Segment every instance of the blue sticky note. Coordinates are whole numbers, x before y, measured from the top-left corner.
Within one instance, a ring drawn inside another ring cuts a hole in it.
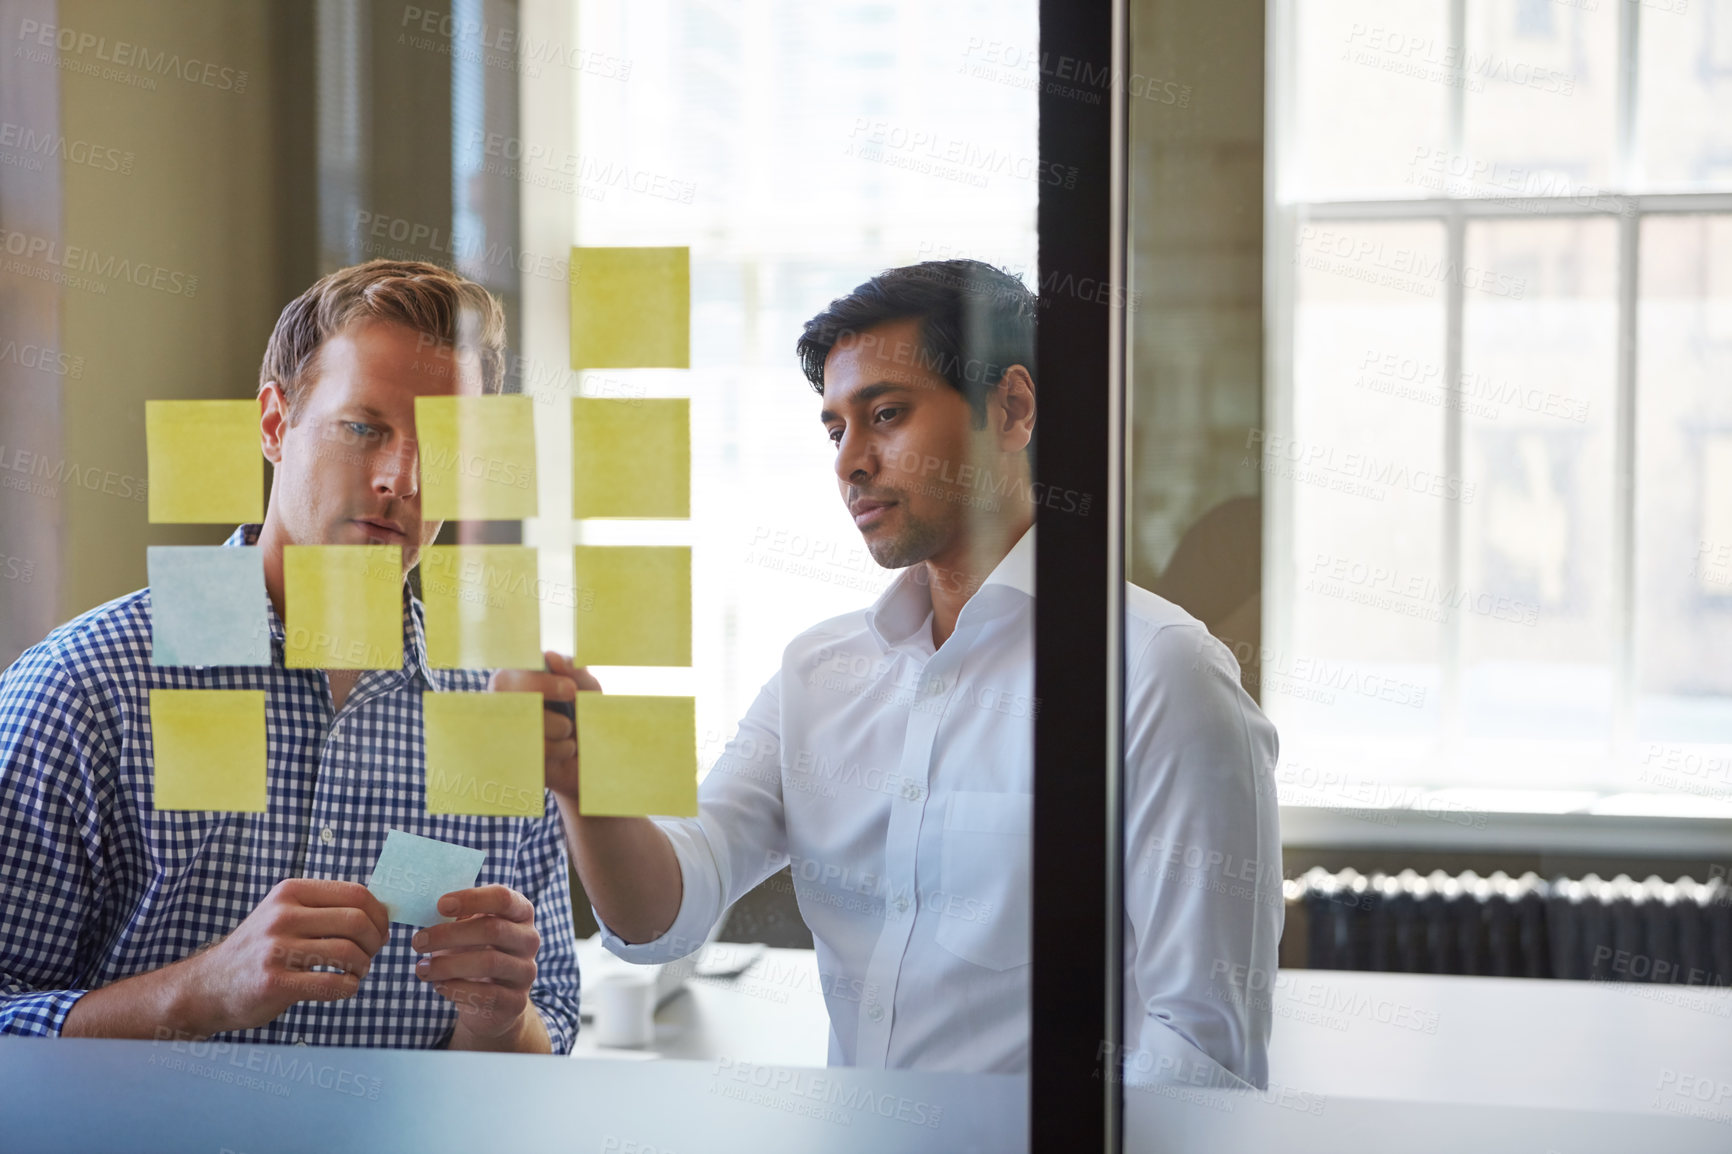
[[[391,921],[423,926],[454,920],[438,914],[437,901],[445,894],[474,887],[485,857],[484,851],[390,829],[367,887],[388,909]]]
[[[263,551],[256,547],[198,546],[151,546],[147,551],[153,625],[152,664],[159,666],[267,666],[271,664],[270,632],[263,566]]]

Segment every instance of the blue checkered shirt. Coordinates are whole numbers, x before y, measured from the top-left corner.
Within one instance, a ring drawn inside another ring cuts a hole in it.
[[[578,1028],[579,978],[562,823],[550,798],[544,819],[427,814],[421,692],[484,690],[487,673],[428,668],[421,603],[405,595],[403,669],[365,671],[335,716],[324,671],[284,668],[283,623],[270,613],[273,657],[270,667],[153,667],[151,598],[148,588],[100,606],[60,627],[0,674],[0,1034],[55,1035],[82,992],[177,961],[235,929],[279,881],[293,876],[366,882],[390,827],[486,851],[478,885],[504,884],[532,901],[541,942],[531,999],[546,1024],[555,1053],[567,1053]],[[267,698],[268,812],[258,813],[156,811],[152,806],[152,739],[147,695],[152,688],[263,690]],[[398,925],[352,999],[332,1003],[299,1002],[265,1027],[218,1035],[228,1041],[418,1048],[440,1047],[456,1025],[456,1008],[415,975],[409,927]],[[242,526],[226,544],[245,547],[256,540],[257,526]]]

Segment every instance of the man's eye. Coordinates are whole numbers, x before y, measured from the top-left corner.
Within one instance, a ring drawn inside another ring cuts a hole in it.
[[[358,422],[346,422],[346,429],[354,436],[364,438],[376,435],[376,431],[372,426]]]
[[[900,414],[902,410],[900,407],[887,407],[879,410],[874,417],[881,422],[891,419]]]
[[[841,427],[832,427],[827,430],[827,434],[828,438],[833,445],[838,445],[842,436],[843,431]]]

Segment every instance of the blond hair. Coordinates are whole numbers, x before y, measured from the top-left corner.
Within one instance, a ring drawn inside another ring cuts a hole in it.
[[[309,385],[317,372],[317,357],[324,343],[358,321],[379,321],[400,324],[479,363],[483,393],[500,393],[505,371],[505,317],[499,302],[482,286],[440,266],[425,262],[378,259],[328,273],[288,305],[278,319],[261,362],[259,393],[273,380],[284,396],[290,421],[294,421]]]

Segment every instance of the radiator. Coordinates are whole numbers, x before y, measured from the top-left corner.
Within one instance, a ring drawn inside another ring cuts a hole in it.
[[[1653,876],[1640,883],[1622,875],[1608,882],[1597,877],[1542,879],[1530,872],[1514,879],[1501,872],[1482,878],[1475,874],[1359,873],[1351,868],[1334,873],[1316,867],[1300,878],[1284,882],[1288,928],[1283,944],[1283,964],[1325,969],[1554,978],[1712,986],[1732,986],[1732,889],[1720,877],[1701,884],[1687,877],[1669,883]]]

